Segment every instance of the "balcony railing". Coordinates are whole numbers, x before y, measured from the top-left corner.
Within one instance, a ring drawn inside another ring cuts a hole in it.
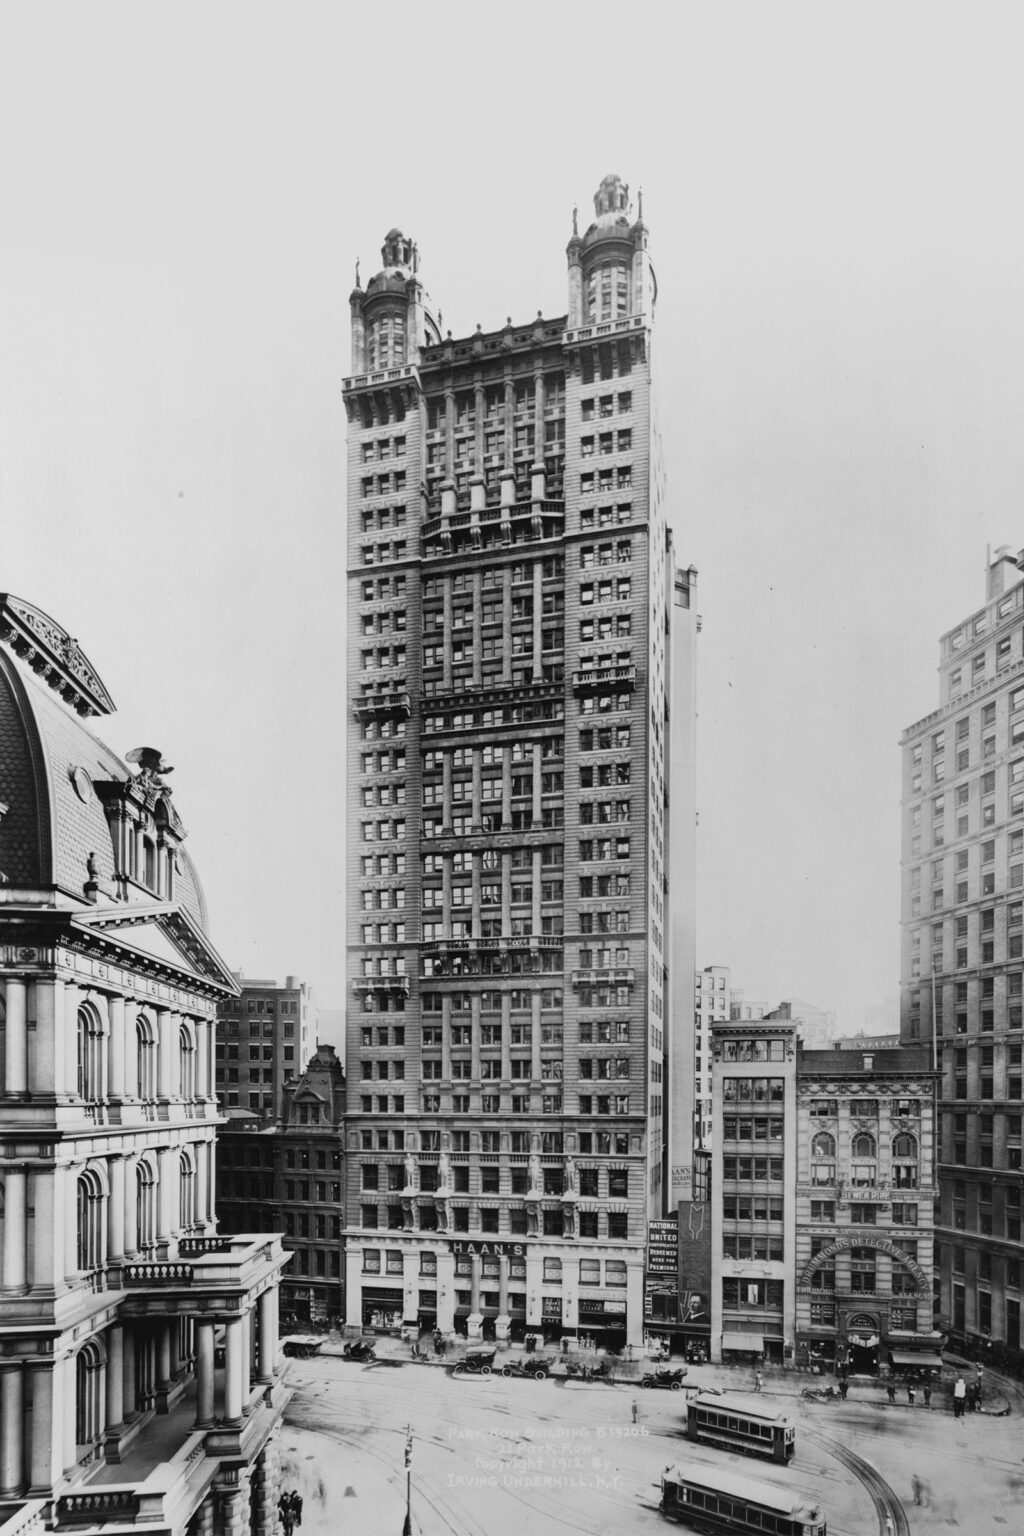
[[[549,950],[562,949],[564,940],[561,935],[516,935],[512,936],[465,938],[454,938],[426,941],[420,946],[424,955],[433,955],[444,952],[485,952],[490,953],[517,950]]]
[[[389,691],[386,690],[354,697],[352,701],[353,711],[357,717],[362,718],[385,714],[403,714],[408,717],[411,713],[411,698],[408,692]]]
[[[396,991],[408,995],[410,988],[410,980],[409,975],[396,975],[361,977],[353,979],[353,991],[360,993],[370,991]]]
[[[575,693],[597,691],[613,688],[632,691],[636,689],[637,669],[634,664],[586,668],[575,671],[572,676],[572,686]]]
[[[617,967],[599,968],[574,970],[571,974],[571,984],[575,986],[591,984],[635,984],[635,969],[631,967]]]
[[[127,1286],[140,1285],[150,1287],[162,1285],[171,1285],[177,1287],[192,1284],[194,1273],[193,1267],[190,1263],[170,1262],[149,1262],[130,1264],[123,1267],[121,1274],[122,1282]]]
[[[141,1502],[139,1495],[134,1489],[97,1489],[88,1492],[63,1495],[57,1499],[55,1507],[57,1527],[97,1525],[109,1523],[123,1524],[134,1523],[140,1514]]]

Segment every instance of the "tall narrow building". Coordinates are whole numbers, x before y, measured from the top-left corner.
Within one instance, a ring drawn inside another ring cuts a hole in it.
[[[959,1343],[992,1341],[1020,1351],[1022,1155],[1022,1012],[1024,971],[1024,560],[1001,548],[988,563],[985,603],[940,639],[940,705],[903,734],[903,833],[901,1033],[903,1040],[928,1043],[940,1072],[939,1213],[936,1228],[939,1322]]]
[[[608,176],[595,196],[595,220],[568,241],[568,315],[444,339],[422,283],[416,246],[396,229],[385,238],[382,270],[352,293],[352,375],[344,382],[349,428],[349,956],[355,999],[348,1031],[346,1318],[349,1325],[434,1327],[486,1335],[590,1336],[613,1344],[641,1338],[646,1224],[671,1201],[668,1174],[691,1166],[692,1114],[673,1149],[664,1066],[672,1051],[692,1071],[692,924],[681,934],[685,1039],[674,1042],[667,937],[671,930],[668,805],[683,849],[693,838],[692,766],[669,760],[674,738],[692,755],[693,572],[675,570],[652,394],[652,320],[656,292],[645,224],[619,177]],[[693,856],[678,870],[679,911],[692,913]]]

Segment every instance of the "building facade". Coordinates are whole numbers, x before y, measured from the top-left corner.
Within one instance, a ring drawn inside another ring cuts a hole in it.
[[[881,1366],[934,1363],[943,1338],[933,1324],[932,1270],[935,1187],[935,1080],[925,1051],[911,1047],[867,1053],[802,1050],[796,1023],[782,1016],[712,1025],[711,1250],[711,1354],[713,1359],[767,1358],[780,1363],[849,1363],[854,1371],[877,1373]]]
[[[285,1088],[282,1119],[270,1126],[243,1112],[230,1116],[218,1139],[219,1171],[216,1214],[222,1231],[280,1231],[290,1262],[281,1283],[281,1316],[291,1326],[326,1321],[344,1316],[343,1289],[344,1138],[345,1078],[333,1047],[319,1045],[300,1077]]]
[[[730,968],[725,966],[709,966],[696,972],[694,980],[694,1003],[695,1029],[693,1077],[695,1102],[694,1121],[694,1145],[706,1151],[710,1146],[712,1130],[712,1099],[711,1084],[712,1072],[711,1029],[712,1023],[728,1021],[731,1015]]]
[[[78,644],[48,616],[18,598],[0,597],[0,830],[0,1185],[0,1508],[32,1500],[51,1528],[144,1530],[155,1533],[271,1532],[274,1527],[278,1426],[285,1395],[278,1377],[276,1316],[283,1248],[275,1238],[218,1239],[213,1214],[215,1102],[212,1048],[217,1005],[236,985],[208,939],[205,904],[159,751],[141,747],[122,761],[81,723],[114,707]],[[214,1374],[216,1348],[224,1348],[225,1370]]]
[[[936,1368],[944,1336],[934,1327],[933,1282],[936,1145],[935,1131],[936,1081],[926,1048],[797,1051],[796,1289],[796,1341],[798,1362],[846,1363],[856,1372],[876,1374],[881,1366]]]
[[[1024,590],[1020,558],[1000,549],[989,562],[985,603],[940,639],[940,706],[903,733],[903,817],[901,1038],[928,1044],[941,1073],[938,1256],[942,1318],[956,1340],[999,1344],[1015,1354],[1021,1350],[1022,1040],[1024,969]]]
[[[666,1112],[666,1060],[672,1048],[692,1062],[692,930],[682,1015],[675,1015],[667,935],[694,876],[692,859],[679,868],[680,906],[671,906],[667,801],[673,740],[692,741],[693,572],[675,570],[650,385],[654,286],[646,227],[619,178],[606,177],[595,199],[595,221],[568,242],[568,315],[444,340],[422,284],[416,247],[395,229],[385,239],[382,270],[352,293],[352,375],[344,382],[349,429],[350,695],[349,950],[356,1004],[347,1030],[349,1227],[346,1245],[346,1319],[351,1326],[415,1324],[478,1332],[640,1339],[646,1221],[664,1210],[673,1176],[689,1172],[693,1114],[682,1134]],[[681,847],[693,836],[693,803],[671,805]]]
[[[245,978],[241,973],[234,973],[241,994],[226,999],[219,1005],[217,1022],[216,1077],[218,1098],[226,1109],[242,1108],[265,1118],[279,1118],[282,1113],[285,1085],[295,1080],[312,1051],[315,1030],[311,991],[294,976],[289,976],[282,988],[272,981]]]

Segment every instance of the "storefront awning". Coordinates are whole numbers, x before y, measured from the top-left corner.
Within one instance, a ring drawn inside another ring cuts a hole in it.
[[[763,1335],[750,1333],[723,1332],[722,1347],[725,1350],[762,1353],[764,1346]]]
[[[918,1366],[923,1368],[934,1369],[942,1367],[942,1360],[940,1356],[933,1353],[921,1351],[908,1351],[901,1350],[890,1352],[890,1358],[893,1366]]]

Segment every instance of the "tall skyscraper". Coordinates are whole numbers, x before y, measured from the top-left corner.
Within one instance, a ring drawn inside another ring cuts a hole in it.
[[[1024,584],[1021,558],[1000,548],[988,562],[985,603],[940,639],[940,706],[903,732],[902,1039],[928,1043],[941,1073],[940,1214],[936,1228],[941,1322],[959,1340],[994,1340],[1020,1351],[1022,1150],[1022,982],[1024,967]]]
[[[352,375],[344,383],[349,426],[349,955],[355,999],[347,1037],[349,1159],[346,1307],[349,1324],[438,1326],[470,1333],[640,1339],[646,1228],[690,1174],[693,1106],[683,1127],[669,1114],[665,1064],[678,1052],[684,1087],[692,1072],[693,697],[694,571],[675,569],[652,393],[654,282],[645,223],[618,177],[607,176],[596,193],[594,221],[568,241],[568,314],[454,340],[443,335],[422,283],[416,246],[396,229],[386,235],[380,272],[352,292]]]
[[[222,1106],[228,1111],[245,1111],[266,1118],[281,1118],[284,1108],[284,1088],[302,1073],[315,1044],[311,990],[294,976],[288,976],[283,988],[272,980],[253,979],[234,973],[242,995],[226,999],[218,1006],[216,1058],[216,1088]]]

